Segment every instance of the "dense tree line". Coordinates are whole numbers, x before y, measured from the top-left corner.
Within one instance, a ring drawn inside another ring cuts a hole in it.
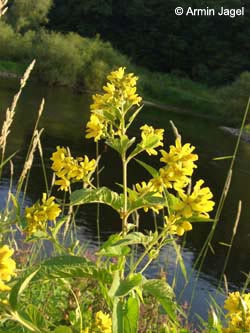
[[[131,0],[121,0],[117,1],[107,0],[55,0],[49,16],[49,28],[59,31],[74,31],[84,36],[93,37],[98,33],[103,40],[110,41],[113,46],[129,56],[137,65],[146,67],[152,70],[164,72],[173,72],[178,75],[187,76],[198,81],[214,85],[222,84],[232,80],[242,72],[250,69],[250,45],[249,41],[250,31],[250,4],[245,0],[188,0]],[[176,16],[174,10],[177,6],[197,8],[212,8],[219,10],[221,6],[228,8],[240,8],[245,5],[245,16],[235,18],[214,16],[210,17]]]
[[[35,58],[37,62],[34,74],[39,80],[52,84],[68,86],[78,90],[99,91],[106,80],[106,75],[116,67],[125,66],[140,77],[139,84],[139,91],[145,99],[162,103],[175,108],[187,110],[209,116],[213,114],[233,124],[239,123],[249,95],[250,84],[249,57],[249,12],[247,6],[245,12],[246,16],[237,18],[199,17],[177,17],[173,14],[176,6],[186,6],[183,0],[170,0],[166,3],[162,0],[131,0],[115,2],[100,0],[9,0],[8,13],[0,23],[0,69],[11,72],[11,68],[16,68],[19,74]],[[243,5],[243,0],[203,0],[203,7],[207,4],[211,8],[218,9],[223,5],[228,8],[239,7]],[[189,0],[193,8],[201,8],[201,0]],[[211,88],[189,78],[210,84]]]

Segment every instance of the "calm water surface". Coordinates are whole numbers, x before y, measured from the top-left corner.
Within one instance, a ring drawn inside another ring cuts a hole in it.
[[[46,99],[45,109],[39,128],[45,128],[42,141],[49,178],[53,175],[49,169],[50,162],[49,158],[57,145],[69,146],[73,156],[79,156],[85,154],[95,157],[95,146],[93,142],[84,139],[84,129],[89,117],[89,105],[91,101],[91,96],[76,94],[64,88],[53,88],[29,83],[24,92],[18,105],[14,123],[9,139],[8,153],[18,151],[14,160],[16,175],[21,171],[22,164],[32,133],[38,108],[42,98]],[[227,248],[219,243],[228,243],[231,237],[239,200],[242,200],[242,212],[239,226],[226,271],[227,278],[231,288],[239,288],[244,284],[245,278],[243,272],[249,273],[250,267],[250,144],[241,142],[233,174],[231,187],[216,232],[212,245],[215,253],[209,252],[196,287],[193,303],[193,310],[206,318],[207,307],[204,305],[209,293],[215,295],[218,282],[226,255]],[[165,128],[165,145],[172,144],[174,140],[169,120],[173,120],[182,136],[183,142],[190,142],[197,147],[196,151],[199,155],[198,168],[195,174],[194,179],[204,178],[213,191],[217,203],[222,191],[230,161],[214,161],[213,158],[233,154],[236,138],[219,130],[220,124],[211,121],[198,119],[190,116],[180,115],[156,109],[145,107],[139,117],[133,134],[139,134],[137,127],[146,123],[158,128]],[[189,273],[211,228],[211,224],[197,223],[187,237],[183,255]],[[121,167],[119,159],[105,145],[101,145],[101,162],[105,167],[101,175],[101,184],[110,186],[119,191],[119,187],[114,187],[114,183],[120,181]],[[78,221],[79,225],[79,238],[94,247],[97,243],[96,230],[96,209],[90,204],[81,209]],[[27,205],[40,198],[41,192],[46,190],[39,158],[36,157],[31,175],[27,198]],[[6,107],[11,103],[12,98],[18,87],[18,83],[12,80],[0,79],[0,118],[3,122]],[[118,217],[109,209],[101,207],[101,222],[102,240],[106,239],[110,233],[121,230]],[[175,263],[175,256],[172,249],[168,247],[163,250],[159,260],[147,273],[152,276],[159,274],[159,267],[168,267],[168,279],[173,279]],[[131,164],[129,171],[129,179],[133,183],[144,180],[148,177],[147,173],[135,164]],[[0,205],[3,205],[8,189],[8,172],[1,184]],[[188,284],[182,297],[182,301],[189,300],[193,289]],[[179,295],[184,283],[181,273],[178,272],[177,295]],[[152,217],[143,217],[143,228],[149,228],[152,224]],[[146,156],[144,160],[152,164],[155,162]],[[217,296],[219,302],[223,301],[223,297]]]

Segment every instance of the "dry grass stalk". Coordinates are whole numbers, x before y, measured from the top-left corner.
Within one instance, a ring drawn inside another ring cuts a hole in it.
[[[33,137],[32,145],[30,150],[26,161],[25,162],[24,167],[22,171],[21,175],[19,179],[19,183],[22,183],[24,180],[28,172],[31,168],[32,164],[33,164],[34,154],[37,148],[40,141],[40,137],[44,129],[39,130],[41,131],[35,130]]]
[[[0,0],[0,18],[5,14],[8,8],[7,6],[8,0]]]
[[[12,124],[14,118],[16,106],[22,92],[23,88],[24,88],[32,70],[35,64],[35,60],[34,59],[25,72],[21,80],[20,81],[20,88],[16,95],[15,95],[11,105],[11,107],[6,110],[6,117],[4,122],[2,128],[0,139],[0,147],[2,151],[2,159],[4,159],[5,151],[6,150],[7,138],[10,132],[10,128]]]

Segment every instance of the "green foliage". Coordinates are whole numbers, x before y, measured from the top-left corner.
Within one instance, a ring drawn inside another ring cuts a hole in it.
[[[218,89],[216,93],[218,97],[222,102],[220,111],[223,117],[229,117],[232,124],[236,123],[239,124],[243,114],[243,110],[244,110],[246,106],[246,102],[249,98],[250,84],[250,72],[243,72],[238,79],[233,82],[233,83],[222,88]],[[250,119],[248,116],[248,122]]]
[[[16,31],[26,31],[30,29],[37,29],[40,25],[48,22],[47,16],[50,9],[53,3],[53,0],[38,0],[40,1],[32,0],[18,0],[14,1],[8,12],[8,16],[11,23]]]
[[[248,37],[250,32],[249,15],[247,15],[247,7],[245,2],[240,0],[192,0],[188,2],[183,0],[149,0],[145,2],[140,0],[120,1],[115,3],[108,1],[55,0],[55,5],[50,14],[50,28],[62,31],[74,31],[84,36],[93,37],[97,34],[101,34],[102,38],[111,42],[113,46],[132,59],[134,63],[154,71],[169,73],[183,77],[188,77],[213,86],[234,80],[238,75],[249,67],[249,48]],[[176,17],[174,8],[181,6],[186,10],[189,6],[193,8],[212,8],[218,11],[222,5],[226,8],[240,8],[245,5],[245,16],[231,18],[220,16],[209,17],[201,16],[188,16]]]
[[[34,31],[29,31],[22,35],[18,33],[15,33],[11,26],[0,20],[0,56],[2,60],[21,62],[20,63],[26,62],[26,64],[33,59],[34,54],[33,50],[33,46],[35,35]]]
[[[0,72],[3,72],[16,74],[20,76],[24,73],[26,66],[20,63],[18,63],[11,61],[0,61]]]

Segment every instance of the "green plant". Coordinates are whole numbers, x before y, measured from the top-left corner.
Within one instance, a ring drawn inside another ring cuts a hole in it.
[[[72,292],[72,284],[75,279],[89,279],[98,284],[107,310],[112,316],[112,333],[137,332],[139,327],[141,302],[151,295],[164,310],[166,315],[162,328],[163,332],[174,332],[182,328],[176,316],[180,310],[174,300],[174,292],[165,279],[147,279],[143,274],[152,261],[157,259],[162,247],[174,241],[174,235],[182,235],[193,228],[191,222],[204,221],[211,221],[208,214],[213,208],[212,194],[208,188],[203,186],[203,180],[199,180],[192,189],[191,184],[191,177],[196,166],[197,155],[193,153],[194,148],[189,144],[182,145],[180,136],[176,130],[176,144],[171,146],[169,151],[161,150],[162,167],[158,170],[139,160],[138,155],[145,154],[157,156],[159,147],[163,147],[163,129],[156,129],[146,124],[140,128],[142,134],[138,142],[135,137],[129,138],[130,127],[142,109],[141,98],[136,92],[136,76],[125,73],[125,68],[120,68],[108,74],[108,82],[104,89],[104,94],[94,94],[90,120],[87,124],[87,138],[92,138],[97,142],[102,139],[119,154],[123,172],[122,185],[122,193],[118,193],[106,187],[94,187],[93,178],[99,158],[90,160],[87,156],[75,158],[71,156],[70,151],[63,147],[58,147],[51,157],[53,170],[56,176],[54,184],[60,187],[59,189],[70,193],[69,210],[68,216],[57,218],[61,210],[54,197],[44,194],[42,200],[25,209],[25,219],[20,219],[20,226],[28,242],[38,243],[42,240],[49,240],[53,245],[56,253],[61,255],[44,261],[34,269],[29,269],[23,278],[17,280],[10,293],[9,302],[6,310],[8,314],[6,318],[15,320],[30,329],[47,332],[57,324],[52,318],[42,326],[30,317],[27,322],[27,311],[23,312],[19,298],[25,295],[27,286],[45,281],[58,279],[64,282],[65,288]],[[77,243],[69,247],[60,240],[61,229],[68,228],[69,219],[74,216],[74,207],[87,203],[96,203],[109,205],[118,212],[121,219],[121,233],[112,235],[101,247],[96,254],[96,262],[74,255],[78,249]],[[111,320],[108,314],[101,313],[99,318],[96,311],[92,316],[92,323],[85,324],[79,299],[75,295],[76,309],[75,308],[76,320],[71,323],[72,332],[80,330],[99,332],[102,326],[103,332],[111,332]],[[156,213],[162,212],[163,223],[147,234],[138,231],[139,213],[140,209],[152,210]],[[148,182],[144,181],[128,187],[128,167],[131,160],[135,160],[148,171],[151,178]],[[79,190],[73,190],[75,182],[81,182],[84,187]],[[138,256],[133,255],[138,247],[143,249]],[[39,312],[39,308],[32,303],[34,311]]]

